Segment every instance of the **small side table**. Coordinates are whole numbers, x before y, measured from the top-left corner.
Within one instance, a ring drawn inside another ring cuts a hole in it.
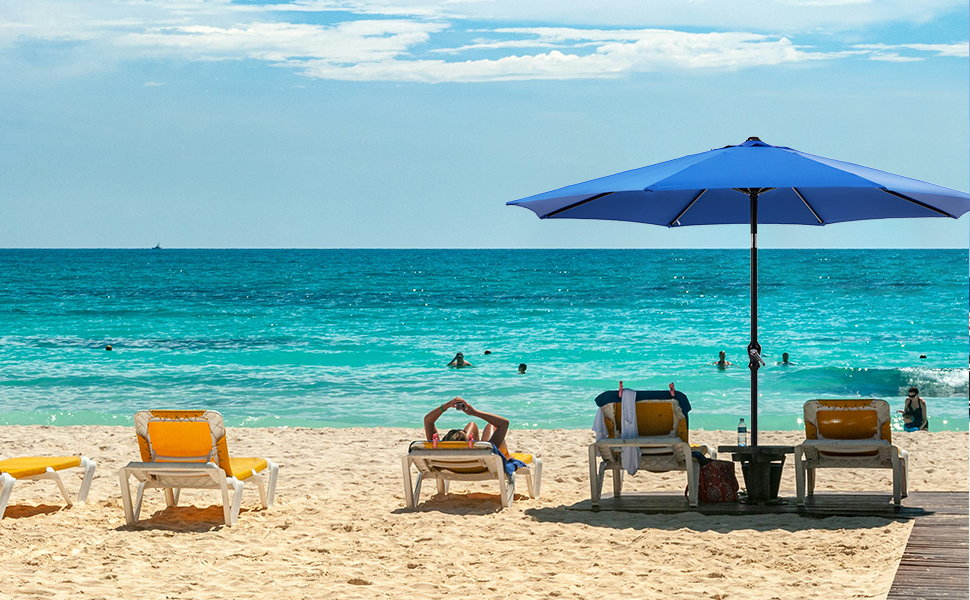
[[[732,453],[732,460],[740,462],[747,492],[747,498],[749,502],[765,502],[777,500],[781,475],[786,455],[794,453],[794,446],[718,446],[718,453]]]

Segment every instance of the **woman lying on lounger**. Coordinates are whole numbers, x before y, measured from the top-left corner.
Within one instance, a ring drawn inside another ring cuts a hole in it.
[[[424,423],[427,440],[431,440],[438,433],[435,424],[438,418],[442,416],[449,408],[454,408],[470,416],[482,419],[488,423],[481,435],[478,426],[475,422],[470,422],[462,429],[451,429],[444,436],[440,437],[440,441],[465,441],[469,440],[490,442],[505,455],[509,456],[505,441],[509,426],[509,421],[500,416],[476,410],[465,400],[460,397],[456,397],[451,400],[431,410],[424,418]]]

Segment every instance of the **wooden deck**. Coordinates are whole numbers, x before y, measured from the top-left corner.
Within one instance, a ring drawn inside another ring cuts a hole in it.
[[[837,516],[872,516],[893,519],[914,519],[915,523],[890,590],[887,600],[945,600],[968,599],[970,591],[970,499],[967,492],[912,492],[898,508],[893,505],[891,494],[825,493],[809,498],[804,507],[797,507],[794,497],[783,497],[780,502],[772,504],[753,504],[733,503],[704,505],[691,509],[683,496],[672,493],[629,494],[621,497],[603,496],[599,511],[619,511],[649,514],[671,514],[691,511],[706,515],[737,515],[790,514],[818,518]],[[578,511],[594,511],[587,499],[567,508]]]
[[[942,506],[932,514],[917,518],[894,579],[887,600],[936,600],[967,599],[970,595],[970,528],[968,524],[968,495],[964,493],[953,493],[952,506]]]
[[[891,494],[863,493],[824,493],[806,498],[806,506],[798,507],[793,496],[783,496],[778,502],[766,504],[725,503],[721,504],[702,504],[692,509],[682,494],[654,492],[627,494],[615,499],[612,495],[604,495],[598,510],[632,512],[647,514],[671,514],[685,512],[695,512],[706,515],[796,514],[809,517],[852,516],[874,516],[895,519],[922,518],[937,514],[958,515],[967,515],[967,493],[913,492],[909,497],[904,498],[900,507],[893,506]],[[588,499],[566,508],[581,511],[595,511]]]

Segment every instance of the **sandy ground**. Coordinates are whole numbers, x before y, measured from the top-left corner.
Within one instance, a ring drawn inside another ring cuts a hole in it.
[[[417,510],[404,509],[401,460],[408,442],[421,436],[417,429],[229,429],[231,454],[266,456],[281,465],[276,507],[260,510],[255,486],[247,486],[238,525],[225,528],[217,491],[184,491],[180,507],[166,509],[161,491],[148,491],[140,524],[126,527],[118,487],[118,469],[138,456],[133,427],[0,427],[0,456],[84,454],[99,462],[88,504],[65,510],[52,482],[18,482],[0,529],[0,598],[447,598],[486,595],[493,598],[663,598],[710,599],[885,598],[913,523],[879,518],[809,518],[794,516],[707,517],[694,513],[660,516],[566,510],[589,496],[586,446],[593,438],[591,432],[564,430],[513,431],[509,447],[536,453],[544,458],[541,499],[528,499],[523,482],[512,508],[500,511],[496,483],[453,484],[449,496],[433,498],[434,485],[427,485]],[[968,491],[968,434],[960,431],[899,435],[895,441],[909,451],[911,491]],[[819,474],[817,491],[891,491],[891,471],[826,471]],[[626,479],[624,490],[684,492],[685,474],[640,474]],[[691,441],[714,445],[732,443],[732,432],[696,432]],[[761,432],[761,443],[794,444],[801,438],[799,432]],[[794,495],[794,473],[788,461],[782,482],[782,495]],[[64,471],[69,490],[76,494],[81,470]]]

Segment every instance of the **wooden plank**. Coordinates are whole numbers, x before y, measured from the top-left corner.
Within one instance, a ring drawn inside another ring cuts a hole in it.
[[[887,600],[944,600],[967,599],[970,592],[970,523],[964,513],[960,513],[961,508],[966,512],[965,494],[959,493],[948,499],[937,497],[927,499],[932,503],[946,508],[931,515],[917,518],[894,579]]]
[[[914,493],[903,500],[902,506],[897,507],[892,504],[891,495],[884,494],[846,493],[831,493],[821,494],[808,498],[804,507],[798,507],[794,497],[782,497],[778,503],[758,504],[732,503],[714,504],[702,504],[692,509],[682,495],[660,492],[628,494],[616,498],[607,493],[601,500],[599,511],[634,512],[648,514],[668,514],[691,512],[714,516],[769,514],[796,514],[811,517],[846,516],[876,516],[892,519],[928,518],[967,514],[966,493]],[[589,500],[567,507],[572,510],[589,511],[594,510]]]

